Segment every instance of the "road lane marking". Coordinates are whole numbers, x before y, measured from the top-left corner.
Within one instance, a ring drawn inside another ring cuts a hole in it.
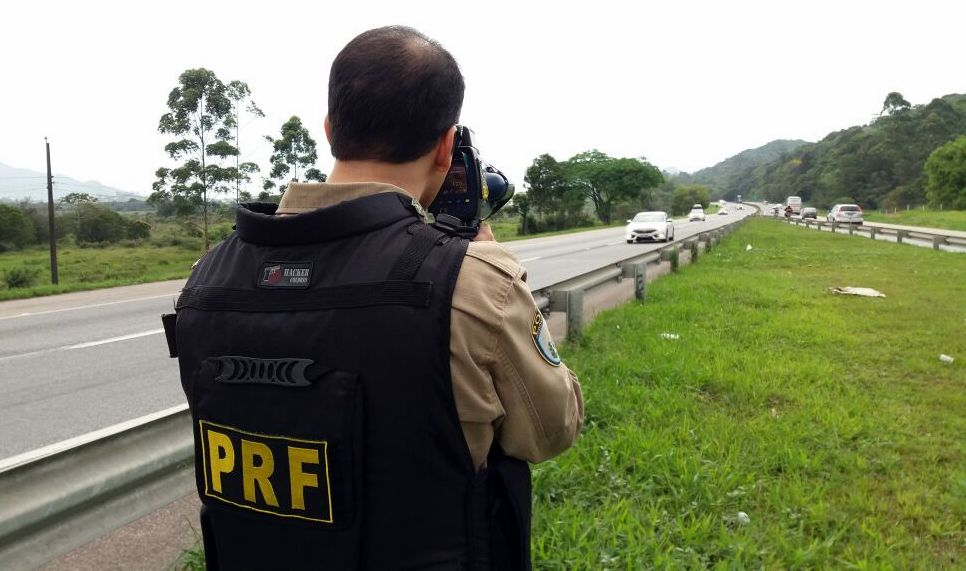
[[[527,262],[536,260],[541,259],[541,256],[534,256],[536,257],[525,258],[520,260],[521,263],[525,263]]]
[[[76,310],[102,307],[124,303],[142,301],[176,296],[179,292],[173,292],[165,294],[107,302],[49,310],[33,312],[25,312],[20,314],[0,317],[0,321],[10,319],[33,316],[43,315]]]
[[[161,328],[152,330],[116,337],[95,341],[83,343],[62,347],[61,349],[67,350],[82,349],[106,344],[153,335],[165,332],[163,328]]]
[[[0,357],[0,362],[16,358],[20,358],[40,355],[60,351],[83,349],[102,345],[117,342],[163,333],[163,328],[152,330],[94,341],[64,346],[32,351],[25,353],[4,356]]]

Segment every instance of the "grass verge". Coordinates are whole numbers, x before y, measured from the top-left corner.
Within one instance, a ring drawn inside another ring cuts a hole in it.
[[[966,428],[966,262],[952,254],[805,231],[756,218],[695,264],[650,285],[646,303],[632,303],[597,317],[579,345],[564,346],[567,362],[580,374],[586,400],[586,428],[578,445],[564,456],[534,468],[535,493],[533,551],[538,569],[745,568],[942,569],[966,565],[966,457],[963,438]],[[840,285],[874,287],[889,297],[878,299],[828,295],[826,288]],[[952,365],[939,362],[940,352],[958,357]],[[679,341],[660,339],[662,331],[680,334]]]
[[[58,250],[58,270],[60,283],[56,286],[50,285],[49,250],[38,248],[0,254],[0,275],[13,268],[26,268],[36,270],[38,275],[35,286],[20,288],[6,288],[4,284],[0,284],[0,300],[16,299],[165,280],[188,277],[191,265],[200,257],[200,252],[175,246],[157,247],[145,246],[125,247],[85,248],[70,246]]]
[[[868,221],[894,224],[937,228],[961,231],[966,231],[966,211],[952,211],[908,210],[890,214],[871,211],[864,212],[864,219]]]

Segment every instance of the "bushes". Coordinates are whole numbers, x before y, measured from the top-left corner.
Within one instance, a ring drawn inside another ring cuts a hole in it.
[[[40,270],[35,268],[22,267],[18,268],[13,268],[3,273],[3,282],[10,288],[26,288],[34,285],[40,274]]]
[[[35,231],[32,223],[20,210],[11,206],[4,204],[0,204],[0,252],[14,249],[18,249],[32,242],[35,238]]]

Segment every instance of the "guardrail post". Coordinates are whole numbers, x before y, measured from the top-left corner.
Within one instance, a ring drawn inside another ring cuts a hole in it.
[[[850,236],[853,235],[854,231],[854,224],[850,223],[849,222],[848,231],[848,232]]]
[[[830,223],[831,232],[834,233],[835,233],[837,228],[837,224],[835,220],[833,219]]]
[[[691,252],[691,256],[690,263],[696,263],[700,254],[699,241],[695,239],[689,240],[689,245]]]
[[[567,291],[566,309],[567,317],[567,338],[570,340],[576,340],[581,336],[583,324],[583,290],[579,289],[576,289]]]
[[[660,260],[670,262],[672,271],[678,271],[679,261],[678,246],[673,246],[671,247],[666,247],[660,251]]]
[[[906,232],[901,230],[897,230],[896,235],[896,240],[897,244],[899,244],[903,243],[904,236],[905,238],[907,234]]]
[[[873,226],[869,226],[870,235],[870,239],[875,240],[877,232],[877,228]]]
[[[933,236],[932,241],[934,251],[935,250],[940,250],[940,245],[945,244],[947,241],[945,237],[941,236]]]
[[[647,262],[637,262],[630,264],[623,265],[623,269],[626,276],[633,277],[634,281],[635,298],[643,301],[646,297],[646,288]]]
[[[817,230],[820,231],[822,231],[822,229],[825,224],[825,222],[821,221],[816,221]]]

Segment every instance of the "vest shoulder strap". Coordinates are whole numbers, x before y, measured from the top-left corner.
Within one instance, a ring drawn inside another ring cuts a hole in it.
[[[432,250],[444,235],[442,232],[427,224],[413,224],[418,227],[413,233],[413,237],[391,270],[387,279],[391,281],[402,280],[412,280],[418,271],[423,262]]]

